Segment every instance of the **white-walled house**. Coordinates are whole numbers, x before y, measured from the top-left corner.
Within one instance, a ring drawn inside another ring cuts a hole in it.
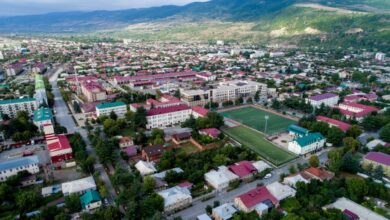
[[[229,168],[225,166],[222,166],[218,167],[218,170],[212,170],[205,174],[204,176],[207,183],[211,186],[217,190],[222,190],[228,187],[230,182],[234,181],[239,179],[239,177],[228,169]]]
[[[319,149],[323,147],[325,143],[326,139],[325,138],[321,133],[317,132],[316,133],[312,133],[307,135],[307,136],[300,137],[293,140],[288,143],[288,150],[296,154],[303,155]]]
[[[318,108],[319,107],[323,104],[326,106],[333,106],[337,105],[339,100],[339,96],[335,94],[331,93],[324,93],[326,94],[322,94],[309,97],[305,100],[309,103],[314,107]]]

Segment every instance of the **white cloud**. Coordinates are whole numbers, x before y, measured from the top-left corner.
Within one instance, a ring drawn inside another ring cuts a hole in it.
[[[71,11],[81,11],[104,10],[116,10],[134,8],[140,8],[156,6],[169,5],[184,5],[195,1],[199,2],[203,2],[208,0],[109,0],[111,1],[103,0],[0,0],[0,16],[18,15],[33,14],[39,14],[52,12]]]

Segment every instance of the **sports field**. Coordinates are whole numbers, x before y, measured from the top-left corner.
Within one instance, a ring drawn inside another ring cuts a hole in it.
[[[240,143],[244,146],[249,148],[260,155],[261,157],[277,166],[285,163],[295,158],[295,155],[284,150],[276,146],[270,142],[265,139],[264,135],[258,132],[243,126],[236,126],[238,127],[229,128],[224,130],[224,133]]]
[[[268,115],[269,117],[267,125],[267,129],[265,133],[270,135],[281,132],[286,131],[288,126],[291,124],[296,124],[297,122],[287,118],[268,112],[252,107],[247,107],[224,112],[221,112],[220,114],[235,121],[253,128],[264,133],[265,129],[265,116]]]

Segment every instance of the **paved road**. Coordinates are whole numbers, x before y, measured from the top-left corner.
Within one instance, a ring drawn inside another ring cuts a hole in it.
[[[279,181],[280,174],[284,173],[288,174],[290,170],[288,170],[291,165],[296,165],[299,163],[303,164],[309,161],[305,158],[301,158],[301,157],[279,168],[272,171],[272,177],[268,179],[258,180],[254,181],[250,183],[243,184],[238,188],[229,192],[224,191],[219,193],[213,198],[204,202],[200,201],[194,202],[192,206],[177,213],[169,217],[172,219],[175,217],[180,216],[185,220],[191,220],[196,219],[197,216],[205,213],[205,209],[207,205],[213,206],[214,201],[218,200],[222,204],[228,202],[233,202],[234,198],[246,192],[255,188],[259,182],[267,185],[274,182]],[[318,154],[320,163],[324,163],[327,159],[327,151],[324,151]]]
[[[117,195],[104,168],[100,162],[93,147],[91,145],[90,141],[89,141],[87,132],[84,129],[77,127],[59,91],[57,84],[58,74],[64,70],[60,67],[50,76],[49,81],[52,87],[55,98],[55,103],[54,108],[56,112],[56,118],[58,123],[67,128],[68,133],[72,133],[76,132],[80,133],[84,140],[87,145],[86,149],[88,154],[96,158],[96,162],[94,166],[95,171],[99,172],[102,180],[104,182],[109,194],[107,199],[110,203],[114,202]]]

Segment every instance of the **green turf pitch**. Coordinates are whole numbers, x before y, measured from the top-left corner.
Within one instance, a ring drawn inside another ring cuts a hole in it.
[[[261,157],[277,166],[285,163],[295,158],[295,155],[284,150],[276,146],[270,142],[266,140],[264,136],[260,133],[243,126],[236,126],[238,127],[229,128],[224,130],[224,133],[240,143],[244,146],[249,148],[260,155]]]
[[[270,135],[273,134],[282,132],[287,131],[287,127],[291,124],[296,124],[297,122],[272,113],[268,112],[252,107],[247,107],[239,109],[219,113],[223,116],[234,120],[264,133],[265,129],[265,115],[269,116],[266,134]]]

